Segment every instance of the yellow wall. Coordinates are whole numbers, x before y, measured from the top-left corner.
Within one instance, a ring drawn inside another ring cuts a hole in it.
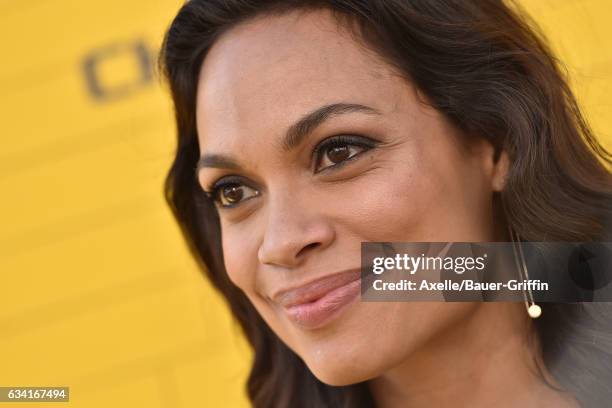
[[[243,385],[250,359],[249,351],[220,300],[204,280],[189,257],[160,192],[162,180],[172,157],[174,137],[169,97],[154,78],[147,77],[147,61],[154,61],[163,31],[182,2],[175,0],[142,1],[9,0],[0,2],[0,28],[1,48],[0,81],[1,141],[0,164],[0,386],[71,386],[71,407],[247,407]],[[528,0],[523,2],[543,27],[568,66],[576,90],[592,124],[608,148],[612,148],[612,98],[612,4],[607,0]],[[98,89],[89,87],[98,80]]]

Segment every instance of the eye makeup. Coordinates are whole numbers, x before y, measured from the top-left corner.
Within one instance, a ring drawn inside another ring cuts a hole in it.
[[[351,134],[341,134],[326,138],[317,144],[310,155],[310,166],[313,174],[317,174],[339,170],[359,158],[361,154],[378,146],[381,142],[366,136]],[[238,175],[228,175],[221,177],[204,189],[206,194],[219,208],[226,209],[233,208],[247,201],[260,195],[260,191],[245,177]],[[323,168],[319,168],[325,158],[332,163]]]
[[[380,142],[371,138],[359,135],[350,135],[337,135],[325,139],[316,146],[312,153],[313,173],[317,174],[323,171],[335,170],[340,168],[361,154],[375,147],[380,144]],[[329,156],[329,152],[333,149],[341,148],[343,147],[357,147],[359,151],[357,153],[350,155],[350,148],[349,151],[349,157],[322,169],[317,169],[326,154]]]

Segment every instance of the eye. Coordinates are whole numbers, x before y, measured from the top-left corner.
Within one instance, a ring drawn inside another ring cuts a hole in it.
[[[375,141],[364,137],[356,136],[337,136],[323,141],[315,150],[315,172],[319,172],[330,168],[338,166],[375,146]]]
[[[217,182],[210,192],[207,191],[207,194],[215,203],[224,208],[229,208],[241,203],[260,194],[258,190],[241,183],[235,182]]]

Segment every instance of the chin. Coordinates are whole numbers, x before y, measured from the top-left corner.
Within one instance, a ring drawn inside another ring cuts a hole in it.
[[[340,364],[335,367],[327,367],[322,369],[310,368],[314,376],[320,381],[331,386],[345,386],[365,381],[374,378],[360,372],[352,371],[348,369],[344,369]]]
[[[344,353],[336,350],[328,352],[322,352],[318,350],[313,355],[304,359],[305,363],[316,378],[320,381],[331,386],[345,386],[369,380],[376,377],[382,373],[374,367],[371,367],[373,357],[370,351],[366,351],[357,353]]]

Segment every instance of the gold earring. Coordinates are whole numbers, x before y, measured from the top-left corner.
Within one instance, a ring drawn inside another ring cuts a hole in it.
[[[514,232],[512,228],[509,225],[509,231],[513,246],[513,250],[515,261],[520,277],[524,282],[529,280],[528,270],[526,264],[520,241],[518,234]],[[527,285],[527,291],[523,290],[523,295],[528,315],[534,319],[540,317],[542,313],[541,307],[535,303],[530,285]]]

